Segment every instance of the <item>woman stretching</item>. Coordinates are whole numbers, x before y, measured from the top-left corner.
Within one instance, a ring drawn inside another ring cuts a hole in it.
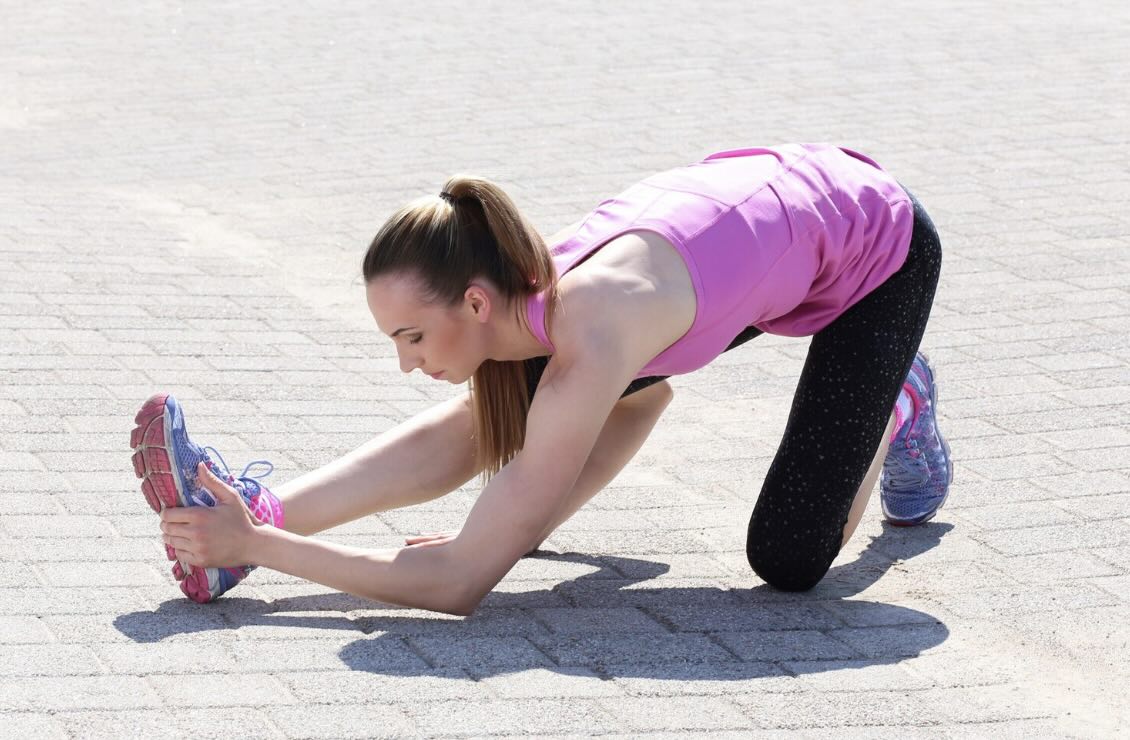
[[[453,177],[438,195],[422,197],[394,213],[380,229],[362,260],[368,305],[377,325],[395,344],[401,369],[468,386],[470,391],[414,417],[330,464],[270,491],[252,476],[233,477],[187,437],[180,405],[166,393],[149,398],[136,417],[133,462],[147,500],[160,515],[164,543],[183,591],[195,601],[210,601],[240,581],[255,566],[264,566],[373,600],[467,616],[518,561],[607,484],[638,451],[673,395],[666,376],[691,372],[755,335],[813,336],[783,436],[749,520],[746,552],[754,573],[778,590],[805,591],[820,581],[860,520],[879,473],[884,517],[893,524],[914,525],[930,519],[945,500],[952,477],[948,448],[936,428],[933,370],[918,351],[938,281],[941,257],[938,235],[922,206],[875,163],[859,153],[823,144],[723,151],[634,184],[546,243],[496,184],[474,177]],[[372,550],[330,543],[308,536],[365,515],[435,499],[478,475],[486,482],[461,531],[411,537],[401,549]]]

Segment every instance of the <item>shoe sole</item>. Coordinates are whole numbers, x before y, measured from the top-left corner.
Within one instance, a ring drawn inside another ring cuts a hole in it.
[[[945,504],[948,499],[953,478],[953,467],[950,447],[938,427],[937,420],[937,398],[938,384],[935,378],[935,370],[926,352],[921,352],[927,369],[930,391],[931,410],[935,418],[934,430],[943,447],[947,464],[947,480],[946,491],[941,501],[931,514],[912,520],[885,520],[893,526],[907,527],[920,525],[932,519]]]
[[[157,514],[168,508],[190,506],[185,493],[187,485],[181,474],[180,466],[174,464],[169,443],[172,438],[173,419],[182,415],[175,399],[166,394],[157,394],[147,400],[135,416],[135,427],[131,433],[132,462],[135,474],[142,481],[141,488],[147,503]],[[168,560],[175,561],[174,576],[183,575],[179,580],[180,589],[189,598],[199,603],[212,601],[220,582],[220,575],[215,568],[199,568],[179,562],[172,547],[165,545]]]

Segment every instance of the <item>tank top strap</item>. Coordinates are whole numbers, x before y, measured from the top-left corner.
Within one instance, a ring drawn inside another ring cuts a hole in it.
[[[592,253],[600,244],[600,239],[595,239],[591,231],[591,219],[593,214],[589,214],[575,233],[551,249],[551,255],[559,280],[577,264]],[[532,295],[527,299],[526,314],[532,331],[541,344],[554,353],[555,348],[548,336],[546,327],[547,291],[543,291]]]
[[[527,299],[526,312],[528,322],[533,333],[540,343],[552,352],[556,351],[549,339],[545,326],[546,298],[546,291],[533,294]]]

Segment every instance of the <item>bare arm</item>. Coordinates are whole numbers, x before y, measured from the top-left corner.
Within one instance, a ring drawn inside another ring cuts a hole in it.
[[[259,558],[265,566],[285,570],[289,561],[292,573],[337,589],[380,600],[460,615],[470,614],[479,599],[473,597],[454,600],[466,582],[453,558],[452,548],[435,546],[450,542],[458,533],[443,536],[442,542],[423,540],[421,545],[397,550],[363,550],[280,533],[271,538],[270,528],[262,528],[267,540]],[[640,448],[673,394],[665,381],[619,401],[601,431],[596,445],[563,505],[535,539],[538,544],[609,482]],[[382,586],[369,591],[366,586]],[[307,576],[295,570],[307,570]],[[365,592],[358,592],[358,583]]]
[[[266,526],[255,526],[240,496],[201,467],[200,476],[221,503],[215,507],[175,507],[161,513],[166,541],[174,546],[181,561],[192,566],[217,567],[238,563],[261,565],[372,599],[456,614],[469,614],[524,553],[569,512],[570,496],[598,437],[625,386],[644,363],[650,349],[627,340],[607,322],[580,338],[560,331],[559,351],[545,371],[530,409],[524,448],[483,490],[457,538],[441,545],[372,551],[326,543]],[[579,310],[575,326],[588,327],[595,325]]]
[[[601,430],[599,437],[562,509],[550,524],[544,528],[537,539],[538,546],[558,527],[608,484],[635,455],[642,446],[673,397],[673,391],[667,380],[655,384],[619,400]],[[439,545],[452,540],[459,534],[459,529],[406,537],[405,544],[424,544]]]
[[[217,497],[217,507],[174,507],[161,512],[166,542],[173,545],[181,562],[198,567],[223,567],[237,562],[261,565],[354,594],[386,602],[457,614],[470,614],[485,595],[563,514],[567,516],[569,497],[596,440],[631,375],[618,346],[605,341],[574,362],[562,362],[559,355],[545,372],[530,410],[525,447],[485,486],[458,537],[439,546],[419,545],[393,550],[367,550],[320,541],[267,526],[256,526],[239,495],[201,465],[198,472],[203,483]]]
[[[550,524],[540,533],[536,544],[540,545],[551,533],[608,484],[638,452],[673,397],[673,391],[667,381],[662,381],[618,401],[605,424],[587,460],[564,505]]]
[[[598,437],[619,398],[619,394],[645,360],[633,357],[616,335],[610,333],[594,339],[580,351],[560,350],[547,368],[529,410],[524,448],[483,489],[458,536],[453,541],[428,549],[449,550],[461,574],[461,609],[469,613],[527,551],[535,547],[545,532],[571,513],[568,509],[571,494]]]

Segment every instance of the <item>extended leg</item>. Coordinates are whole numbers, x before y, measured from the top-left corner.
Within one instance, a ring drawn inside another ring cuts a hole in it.
[[[476,473],[469,394],[462,394],[419,414],[333,462],[299,477],[273,490],[283,501],[285,512],[285,529],[300,534],[311,534],[377,512],[424,502],[446,494],[471,479]]]

